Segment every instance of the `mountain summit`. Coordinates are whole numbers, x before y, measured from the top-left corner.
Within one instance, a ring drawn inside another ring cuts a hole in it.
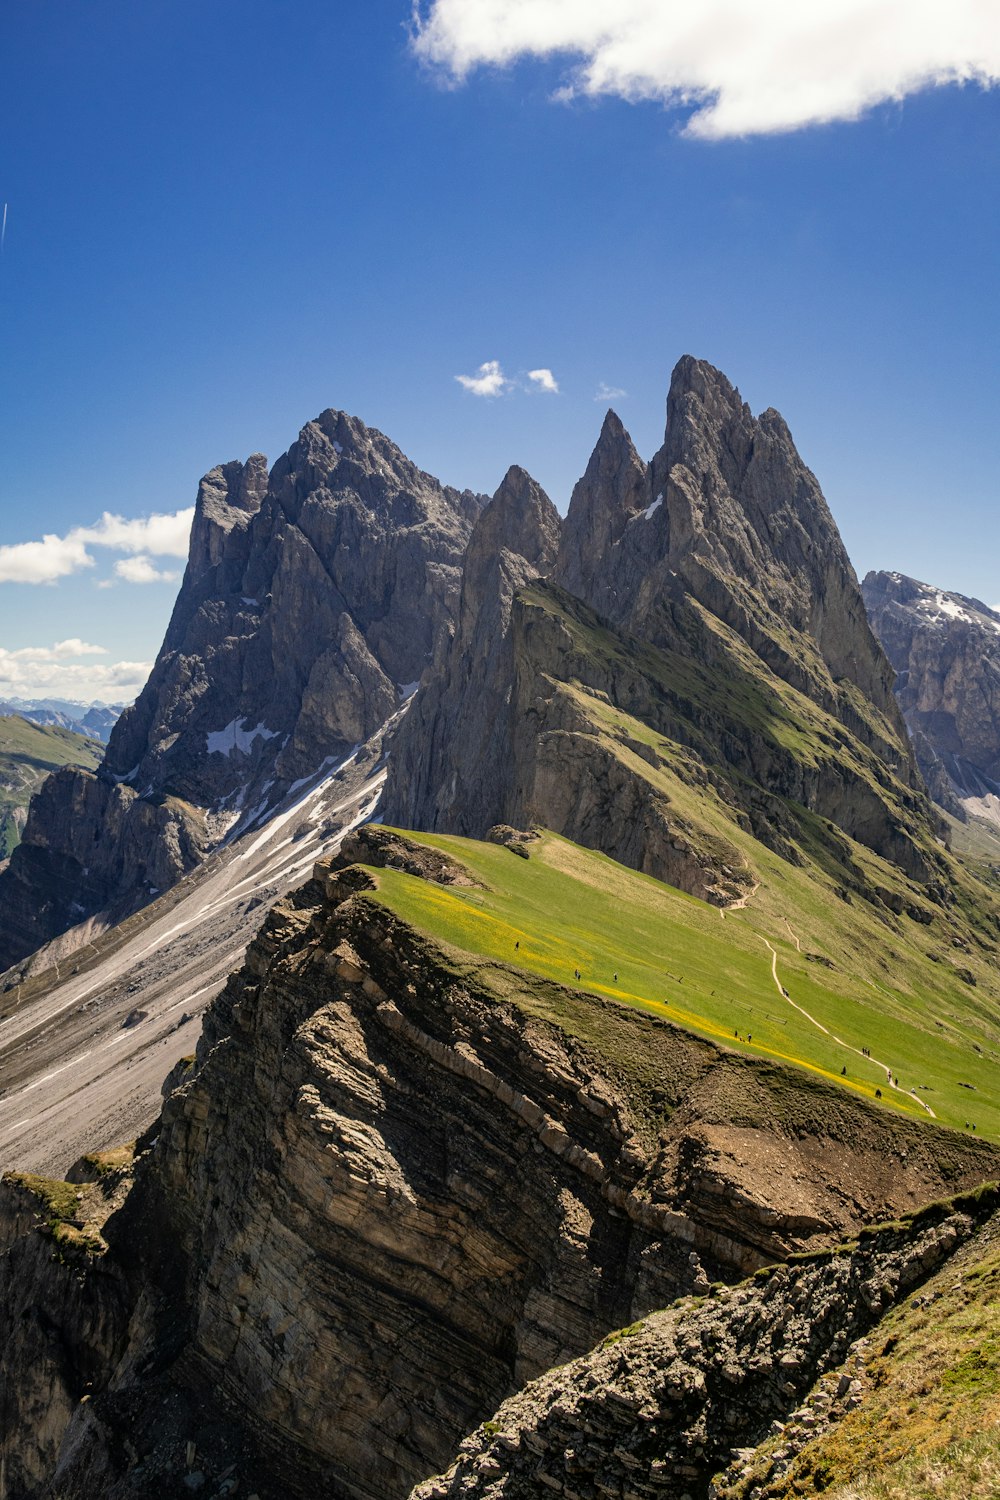
[[[741,894],[754,877],[723,829],[743,821],[768,846],[796,859],[809,817],[820,816],[921,883],[938,879],[934,823],[892,691],[892,671],[868,624],[857,580],[817,482],[799,457],[783,419],[772,409],[755,418],[725,376],[705,362],[685,356],[671,379],[664,444],[649,464],[643,464],[618,417],[611,411],[571,502],[552,565],[524,558],[519,589],[506,588],[470,693],[428,687],[401,730],[386,795],[385,818],[406,826],[483,836],[494,823],[528,827],[537,821],[720,905]],[[468,630],[451,642],[440,665],[439,682],[455,685],[468,671]],[[470,772],[469,747],[488,743],[500,775]],[[723,820],[682,789],[693,782],[713,788]]]
[[[462,556],[482,499],[445,487],[415,466],[382,434],[343,412],[328,410],[303,428],[296,443],[269,471],[263,454],[215,468],[199,484],[186,572],[153,673],[138,699],[118,720],[97,775],[70,769],[50,778],[32,804],[21,844],[0,880],[0,969],[14,963],[69,927],[93,918],[104,926],[177,881],[218,843],[265,819],[296,783],[343,758],[395,712],[455,625]]]

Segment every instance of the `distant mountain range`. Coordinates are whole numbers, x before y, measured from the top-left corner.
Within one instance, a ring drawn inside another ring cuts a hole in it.
[[[36,723],[55,726],[107,743],[113,728],[124,708],[124,704],[107,704],[98,700],[88,704],[78,701],[54,698],[26,699],[16,697],[0,701],[0,715],[18,714]]]

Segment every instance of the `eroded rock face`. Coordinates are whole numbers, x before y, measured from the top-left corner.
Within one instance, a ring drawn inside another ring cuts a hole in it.
[[[718,787],[721,798],[772,848],[790,855],[793,803],[806,807],[925,883],[936,882],[935,825],[891,688],[892,671],[868,625],[857,580],[815,478],[803,464],[778,413],[754,417],[725,377],[702,361],[684,358],[672,375],[664,447],[644,465],[617,417],[609,412],[584,476],[576,486],[553,563],[537,552],[515,568],[516,527],[506,537],[504,582],[493,615],[483,609],[482,571],[471,550],[465,578],[488,647],[474,648],[472,628],[462,627],[415,703],[387,784],[385,818],[401,825],[481,836],[498,821],[528,828],[534,820],[719,905],[739,896],[752,878],[732,846],[705,836],[677,811],[656,772],[659,750],[648,729],[672,742],[684,777]],[[775,727],[807,719],[814,708],[824,717],[810,746]],[[637,732],[615,727],[617,709],[638,722]]]
[[[516,591],[529,581],[545,575],[554,564],[559,543],[560,517],[544,492],[522,468],[512,467],[473,530],[464,567],[458,627],[453,641],[443,642],[432,676],[411,709],[396,741],[386,818],[405,827],[436,827],[462,833],[480,833],[506,818],[512,803],[518,746],[527,730],[511,688],[516,669],[511,617]]]
[[[462,558],[481,499],[447,488],[416,468],[386,437],[342,412],[328,411],[307,426],[269,475],[263,455],[215,468],[199,485],[187,569],[160,654],[144,691],[117,723],[98,774],[66,773],[50,780],[30,809],[19,853],[0,877],[0,970],[87,916],[104,911],[114,921],[186,872],[244,816],[274,807],[290,786],[365,740],[399,707],[403,689],[410,691],[455,625]]]
[[[80,1236],[72,1230],[58,1239],[45,1226],[50,1212],[37,1193],[15,1178],[0,1181],[0,1498],[10,1500],[41,1493],[46,1489],[65,1429],[84,1398],[104,1380],[121,1347],[127,1323],[123,1280],[80,1245]]]
[[[863,594],[872,625],[896,673],[895,691],[915,745],[920,767],[936,801],[958,816],[978,815],[1000,825],[1000,615],[979,601],[936,588],[895,572],[870,572],[863,581]]]
[[[951,1258],[975,1231],[974,1219],[958,1211],[916,1229],[886,1232],[828,1260],[778,1268],[765,1280],[756,1279],[695,1305],[686,1301],[631,1328],[582,1359],[550,1373],[517,1394],[464,1443],[448,1472],[413,1489],[410,1500],[529,1500],[548,1492],[585,1497],[620,1496],[633,1500],[680,1500],[686,1495],[729,1496],[728,1474],[717,1488],[711,1477],[732,1465],[732,1477],[773,1428],[782,1429],[819,1376],[838,1367],[884,1315]],[[822,1421],[835,1422],[859,1403],[851,1398],[860,1381],[831,1380],[827,1400],[797,1414],[807,1422],[801,1441]]]
[[[187,1443],[212,1454],[215,1475],[236,1464],[240,1487],[265,1499],[323,1494],[393,1500],[448,1463],[462,1438],[524,1382],[591,1349],[606,1333],[719,1279],[732,1280],[792,1250],[836,1241],[876,1213],[895,1213],[987,1174],[997,1155],[988,1144],[893,1118],[794,1073],[727,1053],[666,1023],[590,997],[544,986],[519,1000],[450,970],[433,948],[368,896],[373,878],[365,869],[318,867],[316,880],[276,908],[208,1018],[195,1067],[168,1100],[124,1206],[103,1231],[110,1248],[89,1274],[116,1288],[115,1334],[82,1408],[59,1396],[52,1411],[72,1416],[64,1436],[52,1421],[35,1468],[65,1500],[175,1495],[186,1468]],[[389,833],[361,830],[346,855],[448,881],[455,871]],[[61,1321],[59,1294],[52,1297],[57,1338],[72,1350],[80,1313]]]

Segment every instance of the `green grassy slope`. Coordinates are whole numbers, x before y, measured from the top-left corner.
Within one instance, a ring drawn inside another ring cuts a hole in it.
[[[26,808],[32,794],[50,772],[68,764],[93,769],[101,763],[105,748],[100,742],[58,727],[37,725],[19,716],[0,717],[0,859],[8,857],[19,840],[19,829],[14,810]]]
[[[989,957],[952,948],[953,937],[909,919],[887,924],[867,903],[837,900],[814,865],[792,865],[753,841],[758,888],[742,908],[722,911],[545,831],[531,846],[527,860],[498,845],[439,835],[406,835],[462,862],[481,885],[447,888],[386,868],[373,871],[380,900],[454,954],[564,985],[668,1017],[683,1027],[741,1050],[797,1065],[870,1099],[880,1087],[884,1107],[961,1129],[974,1120],[979,1134],[1000,1141],[1000,1093],[996,1086],[1000,1047],[1000,998]],[[903,1086],[899,1093],[887,1087],[887,1067]]]

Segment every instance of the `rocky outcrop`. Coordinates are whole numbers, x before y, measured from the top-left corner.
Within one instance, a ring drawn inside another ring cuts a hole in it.
[[[51,1475],[53,1459],[68,1423],[95,1386],[101,1384],[125,1333],[125,1298],[117,1270],[104,1268],[99,1229],[111,1208],[121,1201],[122,1173],[110,1167],[98,1188],[78,1190],[37,1177],[5,1177],[0,1183],[0,1497],[10,1500],[43,1492]]]
[[[117,723],[97,776],[69,772],[50,782],[32,805],[18,853],[0,879],[0,969],[81,920],[99,913],[112,922],[176,880],[224,837],[267,815],[291,786],[364,741],[395,711],[455,627],[462,557],[481,499],[443,486],[412,464],[386,437],[342,412],[328,411],[307,426],[269,475],[263,455],[215,468],[199,485],[187,569],[160,654],[142,695]]]
[[[981,816],[1000,826],[1000,615],[980,601],[924,584],[896,572],[869,572],[862,586],[870,621],[896,674],[895,692],[914,743],[920,767],[935,800],[958,817]]]
[[[555,562],[559,541],[559,515],[545,493],[523,469],[512,467],[475,526],[465,561],[458,626],[454,639],[444,644],[428,683],[418,696],[396,741],[386,819],[406,827],[434,827],[479,835],[499,821],[519,821],[506,815],[512,803],[517,747],[525,732],[521,704],[511,690],[516,668],[511,616],[516,592],[528,581],[545,575]]]
[[[562,533],[554,576],[568,592],[587,602],[608,619],[616,617],[620,608],[616,581],[609,566],[629,522],[650,506],[647,466],[640,458],[617,414],[609,410],[584,475],[574,488]]]
[[[588,1500],[683,1500],[684,1495],[726,1496],[741,1469],[771,1432],[789,1430],[785,1455],[811,1436],[857,1407],[861,1382],[845,1372],[824,1383],[809,1406],[799,1406],[819,1376],[855,1359],[881,1319],[968,1244],[984,1215],[982,1205],[971,1202],[972,1213],[944,1208],[909,1225],[869,1236],[833,1255],[779,1267],[733,1289],[717,1288],[707,1300],[686,1300],[614,1335],[592,1353],[525,1387],[464,1442],[448,1473],[415,1487],[409,1500],[531,1500],[548,1493]],[[826,1484],[765,1491],[757,1471],[750,1494],[821,1493]],[[772,1470],[781,1471],[782,1457],[776,1456]]]
[[[733,1280],[793,1250],[837,1241],[875,1213],[895,1212],[986,1174],[997,1155],[987,1143],[891,1117],[797,1073],[731,1054],[654,1018],[572,991],[491,987],[490,970],[458,969],[372,897],[373,874],[354,866],[319,866],[314,882],[276,908],[207,1019],[197,1058],[143,1146],[134,1188],[102,1231],[109,1248],[81,1278],[116,1287],[115,1335],[64,1435],[53,1418],[35,1466],[65,1500],[175,1495],[195,1453],[221,1483],[228,1474],[264,1500],[322,1495],[392,1500],[449,1462],[461,1439],[524,1382],[589,1350],[609,1332],[717,1279]],[[389,833],[361,831],[344,855],[446,881],[456,873]],[[54,1323],[35,1333],[74,1349],[79,1313],[61,1321],[59,1293],[51,1298]],[[23,1427],[11,1440],[10,1462],[23,1462],[14,1446],[36,1442]],[[68,1415],[73,1401],[59,1397],[52,1410]]]

